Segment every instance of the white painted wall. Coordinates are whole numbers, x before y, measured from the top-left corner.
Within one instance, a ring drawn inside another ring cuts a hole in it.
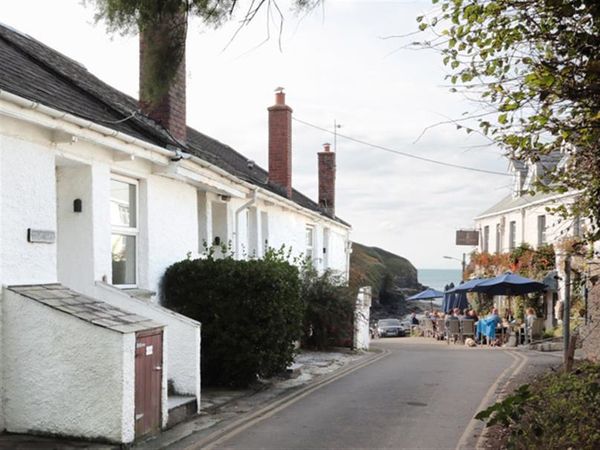
[[[101,438],[116,442],[132,442],[134,434],[134,374],[135,334],[126,335],[102,328],[5,290],[3,300],[5,320],[3,334],[5,357],[3,368],[5,383],[5,410],[6,428],[9,432],[22,433],[30,432],[53,433],[95,439]]]
[[[523,243],[527,243],[534,248],[538,248],[538,216],[544,215],[546,218],[546,243],[555,243],[561,239],[566,237],[573,236],[574,233],[572,221],[566,221],[546,210],[547,206],[553,208],[562,203],[568,204],[573,198],[566,198],[559,201],[549,201],[539,204],[529,205],[519,209],[505,212],[486,217],[476,219],[476,228],[480,230],[483,237],[484,226],[489,226],[490,231],[489,240],[489,251],[492,253],[496,251],[496,224],[504,224],[502,228],[501,252],[509,252],[509,223],[515,220],[517,229],[516,238],[516,247]],[[483,242],[481,241],[479,247],[480,252],[483,248]]]
[[[196,396],[198,408],[200,410],[200,354],[201,324],[198,322],[176,313],[166,308],[130,296],[121,290],[104,283],[97,283],[94,296],[108,303],[159,322],[166,325],[166,335],[163,345],[164,353],[168,355],[165,365],[167,378],[173,380],[175,389],[179,394]],[[166,409],[162,417],[166,418]]]
[[[197,258],[199,249],[198,232],[197,197],[196,188],[181,182],[157,176],[150,176],[147,180],[147,198],[146,202],[147,214],[147,236],[145,241],[147,246],[147,262],[148,266],[147,287],[160,293],[160,283],[167,267],[176,262],[185,259],[189,253],[192,258]]]
[[[360,288],[357,297],[354,314],[354,337],[353,348],[359,350],[368,350],[370,345],[370,332],[369,328],[370,314],[370,310],[372,299],[371,286]]]
[[[56,170],[57,196],[57,241],[58,279],[65,285],[79,292],[85,292],[94,282],[94,235],[92,189],[92,167],[88,165],[78,164],[61,165],[59,161]],[[73,201],[79,198],[82,202],[82,212],[78,213],[73,211]]]
[[[56,282],[56,244],[27,243],[27,228],[56,231],[56,198],[54,160],[54,152],[50,149],[9,136],[0,136],[0,156],[2,160],[0,178],[2,222],[0,240],[0,262],[2,277],[0,281],[5,284],[41,283]]]

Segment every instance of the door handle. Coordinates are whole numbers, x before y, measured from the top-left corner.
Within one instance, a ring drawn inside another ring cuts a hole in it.
[[[162,366],[155,366],[154,370],[158,370],[156,371],[162,370]]]

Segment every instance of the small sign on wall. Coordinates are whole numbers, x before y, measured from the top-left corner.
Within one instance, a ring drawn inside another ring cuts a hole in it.
[[[145,351],[146,349],[146,355],[148,356],[153,354],[153,345],[147,345]]]
[[[40,230],[28,228],[27,233],[27,238],[28,242],[33,243],[42,243],[51,244],[55,242],[56,238],[56,232],[49,230]]]

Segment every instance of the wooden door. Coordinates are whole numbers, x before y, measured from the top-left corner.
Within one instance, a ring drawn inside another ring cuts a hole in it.
[[[135,371],[135,430],[136,438],[159,430],[161,421],[161,406],[163,359],[162,354],[163,334],[162,330],[151,330],[136,334]]]

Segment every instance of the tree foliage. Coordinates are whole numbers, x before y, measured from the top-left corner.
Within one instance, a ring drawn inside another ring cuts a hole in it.
[[[166,92],[185,54],[185,44],[189,18],[198,17],[205,26],[216,27],[233,18],[236,11],[241,8],[240,29],[253,21],[259,12],[264,11],[268,22],[274,19],[279,21],[280,30],[283,24],[284,15],[277,0],[254,0],[243,2],[236,0],[84,0],[85,3],[94,5],[96,12],[95,19],[106,23],[109,32],[118,32],[122,34],[135,34],[140,32],[161,37],[147,57],[147,69],[145,75],[144,86],[149,90],[141,93],[143,98],[152,103],[157,102]],[[307,11],[319,4],[321,0],[291,0],[291,7],[297,11]]]
[[[352,336],[354,306],[356,298],[351,288],[347,286],[343,277],[330,271],[319,274],[310,264],[303,267],[301,282],[301,297],[305,307],[305,313],[303,323],[303,334],[302,345],[309,348],[323,349],[334,346],[338,346],[350,340]]]
[[[420,44],[439,50],[449,71],[448,77],[455,90],[477,99],[486,112],[476,114],[481,131],[503,146],[509,156],[524,161],[537,162],[545,155],[560,151],[570,154],[568,165],[555,169],[546,183],[538,182],[535,190],[563,192],[574,190],[581,191],[580,201],[558,210],[561,214],[588,217],[591,222],[590,238],[599,236],[600,210],[600,75],[600,2],[596,0],[432,0],[438,6],[431,14],[417,18],[421,30],[430,29],[435,39]]]

